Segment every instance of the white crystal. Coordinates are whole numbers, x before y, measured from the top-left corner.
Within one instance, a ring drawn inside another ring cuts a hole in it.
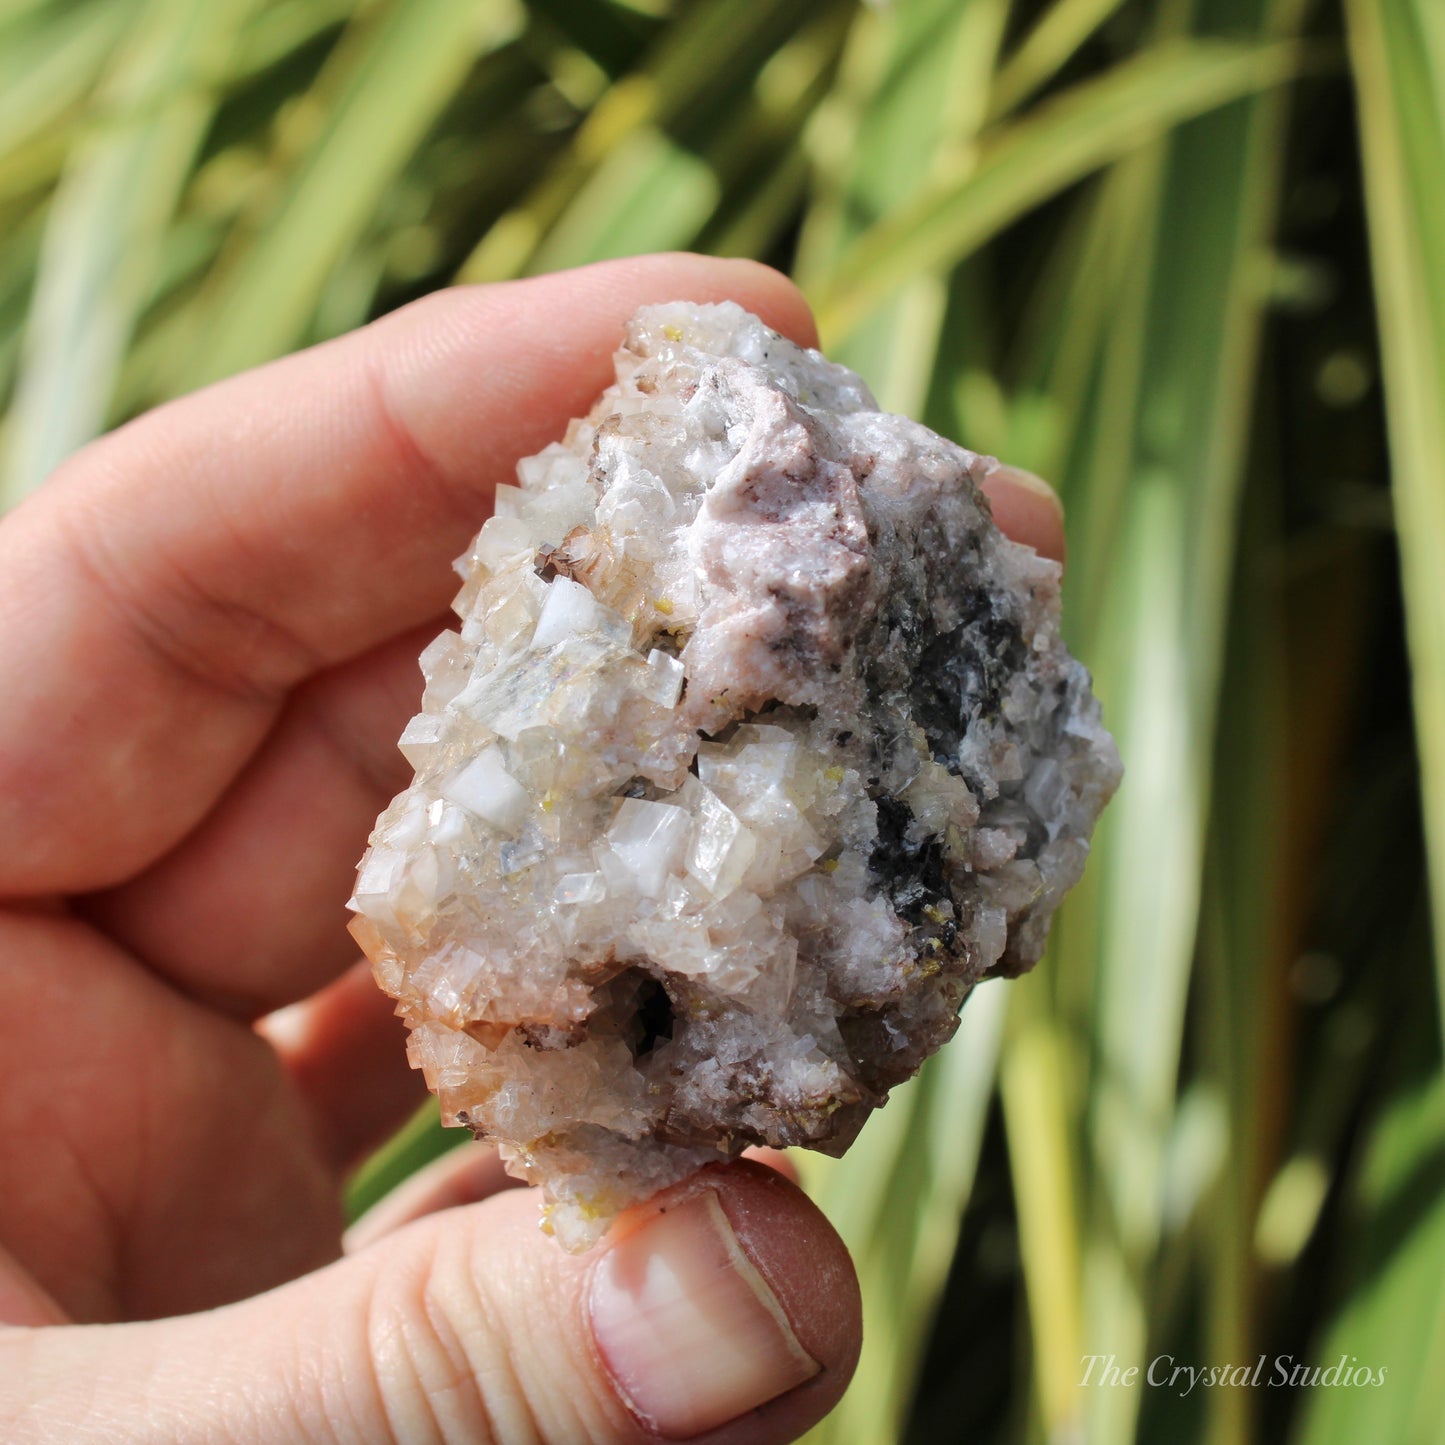
[[[536,550],[530,527],[519,517],[494,516],[485,523],[474,546],[472,554],[481,565],[494,570],[503,566],[514,557]]]
[[[412,718],[403,732],[398,744],[399,749],[413,769],[419,771],[423,770],[445,740],[445,723],[441,717],[423,712]]]
[[[561,905],[577,905],[601,902],[606,896],[605,880],[599,871],[566,874],[558,879],[554,893],[554,901]]]
[[[586,588],[564,577],[557,577],[550,586],[546,602],[537,621],[531,644],[532,650],[545,650],[571,637],[593,633],[620,635],[619,640],[624,640],[630,631],[612,611],[600,605]]]
[[[504,832],[513,833],[519,830],[535,808],[529,793],[506,769],[500,749],[494,745],[486,748],[460,770],[442,782],[440,789],[443,796],[474,813]]]
[[[978,486],[996,464],[877,408],[859,377],[791,344],[736,307],[677,304],[640,311],[617,358],[618,381],[560,442],[523,461],[458,568],[460,633],[445,633],[422,654],[426,693],[400,744],[417,780],[379,819],[352,898],[357,937],[412,1030],[408,1054],[440,1098],[443,1117],[501,1141],[509,1169],[547,1189],[550,1225],[569,1248],[585,1247],[618,1210],[700,1166],[759,1142],[843,1150],[871,1110],[953,1032],[959,1007],[978,978],[1022,971],[1041,955],[1051,914],[1083,867],[1089,833],[1120,772],[1083,672],[1058,639],[1058,567],[998,533]]]
[[[679,700],[685,678],[685,668],[680,660],[658,649],[653,649],[647,656],[647,671],[643,685],[646,695],[660,706],[666,708],[673,708]]]
[[[390,847],[372,846],[362,860],[354,892],[347,905],[357,912],[383,916],[390,921],[395,921],[394,901],[404,874],[407,860],[406,855]]]
[[[660,897],[669,874],[680,867],[691,828],[689,816],[680,807],[637,799],[624,799],[613,823],[604,836],[604,842],[632,876],[637,891],[646,898]]]
[[[724,897],[738,885],[756,853],[756,841],[751,831],[745,829],[734,812],[705,785],[697,784],[688,800],[695,810],[696,824],[694,839],[687,858],[687,872],[696,878],[717,898]]]

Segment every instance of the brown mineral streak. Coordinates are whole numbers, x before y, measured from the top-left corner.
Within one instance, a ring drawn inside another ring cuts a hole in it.
[[[1089,834],[1121,771],[1085,674],[1058,640],[1058,567],[1000,535],[977,484],[996,464],[878,408],[857,376],[787,342],[736,307],[675,304],[640,311],[618,356],[618,381],[560,442],[525,462],[459,567],[461,634],[445,634],[424,653],[425,703],[401,740],[417,779],[378,819],[352,901],[355,933],[411,1030],[410,1055],[441,1099],[444,1118],[499,1141],[510,1170],[544,1187],[549,1225],[569,1248],[586,1248],[624,1206],[754,1142],[843,1152],[872,1109],[955,1031],[958,1009],[980,978],[1023,971],[1041,955],[1052,911],[1082,870]]]

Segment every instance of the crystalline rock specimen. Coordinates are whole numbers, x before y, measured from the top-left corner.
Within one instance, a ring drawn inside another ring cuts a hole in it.
[[[352,928],[410,1028],[409,1054],[440,1098],[444,1119],[499,1141],[510,1170],[545,1187],[547,1224],[571,1250],[588,1247],[621,1208],[754,1142],[843,1152],[873,1109],[955,1031],[959,1007],[979,979],[1022,972],[1041,956],[1052,912],[1083,869],[1091,829],[1121,773],[1085,672],[1058,640],[1059,567],[1001,535],[976,484],[996,466],[902,417],[882,413],[858,376],[786,341],[735,305],[675,304],[639,311],[617,358],[617,381],[560,443],[523,462],[459,568],[461,632],[445,632],[423,653],[424,702],[399,742],[417,777],[380,817],[359,871]]]

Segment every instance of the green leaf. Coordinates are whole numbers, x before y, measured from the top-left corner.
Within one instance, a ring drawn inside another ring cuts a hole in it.
[[[1067,1042],[1060,1021],[1046,1005],[1047,978],[1037,977],[1015,983],[1009,1011],[1009,1036],[1001,1067],[1001,1091],[1010,1149],[1010,1162],[1019,1219],[1020,1252],[1031,1313],[1032,1350],[1040,1411],[1048,1438],[1064,1438],[1077,1427],[1077,1383],[1083,1347],[1083,1322],[1080,1187],[1072,1135]]]
[[[126,27],[137,21],[135,0],[94,0],[88,4],[42,17],[31,16],[0,25],[0,154],[11,152],[58,123],[89,91]]]
[[[849,249],[816,299],[821,330],[836,342],[851,333],[872,307],[918,272],[953,265],[1015,219],[1101,167],[1158,138],[1175,125],[1248,94],[1280,83],[1298,71],[1302,54],[1296,46],[1196,41],[1158,45],[1098,78],[1085,81],[984,140],[976,163],[960,162],[961,175],[941,182],[870,229]]]
[[[864,1348],[853,1384],[838,1408],[806,1437],[807,1445],[841,1445],[897,1439],[916,1378],[919,1357],[952,1256],[983,1138],[1006,1006],[1006,989],[996,981],[977,987],[962,1014],[959,1030],[947,1048],[927,1061],[918,1077],[897,1089],[841,1161],[803,1155],[804,1181],[850,1249],[857,1267],[864,1301]]]
[[[989,113],[996,116],[1013,109],[1045,85],[1075,54],[1081,45],[1122,6],[1123,0],[1057,0],[1041,17],[998,71],[989,100]]]
[[[287,60],[328,29],[343,24],[358,8],[358,0],[273,0],[249,20],[238,37],[228,65],[228,78],[233,82],[254,76],[272,66]]]
[[[1313,1359],[1305,1362],[1326,1369],[1343,1364],[1346,1371],[1368,1370],[1371,1383],[1332,1384],[1327,1380],[1308,1390],[1301,1445],[1352,1445],[1361,1441],[1388,1441],[1406,1445],[1425,1445],[1445,1439],[1445,1298],[1440,1282],[1445,1276],[1445,1079],[1438,1076],[1396,1100],[1375,1128],[1357,1187],[1355,1205],[1363,1217],[1363,1246],[1355,1260],[1353,1287]]]
[[[330,270],[365,231],[385,190],[395,181],[480,54],[513,39],[523,18],[514,0],[396,0],[354,23],[304,102],[320,122],[314,139],[286,172],[281,203],[259,223],[256,233],[231,250],[192,319],[194,346],[164,378],[161,390],[169,394],[234,373],[280,354],[304,340]]]
[[[634,129],[609,152],[538,247],[527,268],[539,273],[593,261],[686,247],[712,214],[720,192],[717,178],[707,163],[652,126]]]
[[[1371,252],[1385,378],[1393,493],[1403,579],[1433,905],[1438,996],[1445,1028],[1445,570],[1442,566],[1442,541],[1445,537],[1445,235],[1445,9],[1433,0],[1349,0],[1346,9],[1362,145]]]
[[[110,120],[76,148],[52,206],[29,323],[24,364],[8,423],[3,498],[12,501],[40,482],[67,455],[98,433],[106,422],[118,372],[137,319],[157,283],[166,229],[216,106],[215,85],[236,30],[257,0],[216,0],[199,7],[187,0],[151,0],[106,76],[97,98]]]
[[[1102,231],[1089,226],[1081,251],[1108,297],[1107,327],[1090,315],[1078,335],[1101,346],[1072,443],[1066,483],[1073,546],[1066,603],[1079,652],[1088,659],[1127,767],[1124,786],[1099,829],[1082,898],[1073,900],[1054,955],[1063,1009],[1092,1009],[1091,1060],[1082,1107],[1086,1131],[1084,1340],[1131,1362],[1142,1359],[1163,1307],[1153,1293],[1177,1266],[1169,1231],[1186,1223],[1170,1200],[1196,1198],[1208,1175],[1210,1129],[1191,1131],[1176,1112],[1185,1006],[1195,959],[1216,725],[1264,307],[1255,261],[1272,230],[1278,192],[1279,94],[1219,110],[1181,127],[1166,143],[1129,158],[1100,197]],[[1128,1441],[1137,1427],[1138,1390],[1090,1390],[1072,1402],[1076,1417],[1057,1422],[1099,1439]],[[1267,33],[1298,17],[1290,4],[1256,6],[1256,24]],[[1289,55],[1289,47],[1261,47],[1255,54]],[[1090,256],[1095,236],[1105,243],[1105,257]],[[1068,354],[1043,333],[1055,359]],[[1233,1243],[1253,1240],[1241,1225]],[[1048,1304],[1030,1293],[1035,1313]]]
[[[890,12],[864,11],[857,20],[844,64],[844,90],[823,116],[829,138],[818,142],[821,193],[805,219],[797,270],[799,281],[811,295],[828,295],[840,260],[862,232],[894,212],[970,155],[983,117],[983,103],[1008,14],[1002,0],[972,0],[963,4],[933,0]],[[866,377],[884,409],[921,416],[932,384],[936,353],[949,297],[945,266],[920,270],[894,296],[886,297],[847,338],[827,338],[831,355]]]
[[[640,66],[607,88],[587,115],[566,150],[522,200],[498,220],[481,239],[457,275],[462,282],[486,282],[644,248],[659,231],[672,238],[698,229],[705,196],[719,194],[692,158],[706,166],[718,147],[718,135],[737,126],[760,67],[812,16],[809,8],[779,0],[757,0],[743,7],[730,0],[700,0],[664,29]],[[677,223],[655,213],[669,176],[684,177]],[[578,207],[583,216],[603,218],[606,251],[591,243],[584,221],[573,220]],[[619,171],[617,184],[597,179],[611,167]],[[566,247],[548,240],[560,232]]]

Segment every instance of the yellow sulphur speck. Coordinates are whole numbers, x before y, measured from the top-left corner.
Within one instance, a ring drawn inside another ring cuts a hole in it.
[[[843,768],[836,766],[829,766],[824,770],[824,775],[827,780],[834,783],[841,783],[845,775]]]
[[[654,600],[653,605],[656,610],[665,615],[671,615],[674,609],[673,604],[669,598],[659,598]]]
[[[820,866],[824,872],[831,873],[837,870],[840,861],[836,858],[831,858],[823,861]]]
[[[669,341],[676,342],[680,342],[683,338],[683,332],[681,328],[670,324],[663,327],[663,334]]]

